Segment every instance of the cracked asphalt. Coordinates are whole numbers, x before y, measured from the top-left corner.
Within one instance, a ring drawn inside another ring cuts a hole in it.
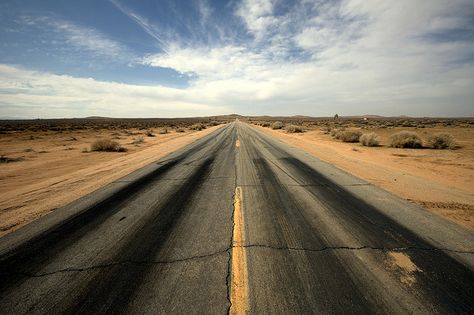
[[[468,231],[264,134],[237,120],[186,147],[0,239],[0,314],[76,313],[80,314],[117,313],[236,314],[243,311],[258,314],[347,313],[413,313],[474,314],[474,235]],[[234,238],[235,193],[238,187],[241,195],[239,215],[242,233],[237,244]],[[240,279],[246,289],[233,300],[231,292],[233,279]],[[244,259],[245,274],[238,275],[233,249],[241,248],[239,259]]]

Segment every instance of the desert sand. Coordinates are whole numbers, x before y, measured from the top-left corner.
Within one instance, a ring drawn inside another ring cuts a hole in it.
[[[79,198],[164,156],[208,134],[222,126],[214,126],[201,131],[188,131],[181,133],[171,130],[165,134],[160,134],[160,129],[154,129],[155,137],[147,137],[145,130],[132,129],[120,130],[75,130],[63,132],[49,131],[38,132],[20,131],[0,135],[0,154],[12,161],[0,163],[0,237]],[[85,152],[96,139],[113,139],[126,148],[128,152]]]
[[[302,149],[313,155],[373,184],[432,211],[444,217],[468,228],[474,231],[474,129],[469,127],[443,127],[420,129],[398,127],[389,129],[385,128],[376,128],[360,131],[364,132],[376,132],[380,137],[381,147],[365,147],[357,143],[344,143],[334,139],[329,135],[318,129],[310,129],[303,133],[288,134],[283,130],[274,130],[259,126],[255,127],[291,145]],[[420,136],[425,137],[429,134],[441,132],[448,132],[454,136],[461,148],[454,150],[413,149],[401,149],[387,147],[389,135],[402,130],[416,131]]]

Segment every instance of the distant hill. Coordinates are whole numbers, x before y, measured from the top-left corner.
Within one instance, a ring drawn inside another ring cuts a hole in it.
[[[109,117],[95,116],[89,116],[84,118],[85,119],[103,119],[101,120],[106,119],[113,119]]]

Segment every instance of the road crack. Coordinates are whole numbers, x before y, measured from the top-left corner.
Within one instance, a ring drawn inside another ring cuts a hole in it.
[[[98,269],[105,269],[121,265],[163,265],[179,263],[203,259],[211,258],[228,252],[228,248],[227,248],[213,252],[205,254],[169,260],[153,260],[149,261],[131,260],[130,259],[119,261],[100,264],[84,267],[75,267],[60,269],[48,272],[42,273],[31,273],[23,271],[17,272],[17,274],[32,278],[48,276],[54,275],[59,273],[80,272],[88,271]]]
[[[474,254],[474,251],[465,251],[449,249],[445,248],[423,247],[410,246],[404,247],[387,247],[361,246],[356,247],[344,246],[325,246],[317,248],[292,247],[286,246],[277,246],[265,244],[246,244],[241,247],[250,248],[266,248],[276,250],[300,251],[315,252],[321,252],[333,250],[346,250],[350,251],[367,250],[372,250],[385,252],[396,251],[436,251],[457,253],[464,254]]]

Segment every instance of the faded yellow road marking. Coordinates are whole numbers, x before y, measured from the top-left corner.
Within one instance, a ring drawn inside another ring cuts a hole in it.
[[[242,207],[242,191],[240,187],[237,187],[235,192],[234,205],[234,219],[233,240],[231,268],[231,303],[230,314],[248,314],[248,285],[247,262],[244,244],[244,223]]]
[[[236,145],[235,143],[236,147],[240,147],[240,141],[238,138],[236,141]]]

